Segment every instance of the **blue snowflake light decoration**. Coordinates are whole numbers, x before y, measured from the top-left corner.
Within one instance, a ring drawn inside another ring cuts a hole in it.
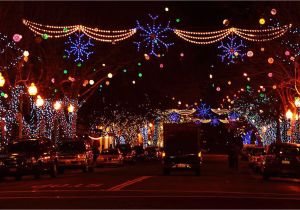
[[[151,27],[148,23],[145,28],[137,20],[137,25],[136,29],[141,32],[139,36],[144,38],[140,41],[136,42],[133,43],[137,46],[137,51],[139,52],[142,45],[147,50],[146,54],[151,55],[158,57],[160,56],[158,51],[162,48],[162,46],[166,48],[167,51],[169,49],[167,48],[175,43],[168,43],[164,40],[167,38],[166,32],[172,31],[174,30],[169,27],[170,21],[167,23],[166,27],[162,27],[162,25],[160,24],[156,25],[155,21],[158,19],[158,16],[153,16],[149,14],[149,15],[153,22]]]
[[[178,123],[179,122],[181,117],[179,113],[175,112],[171,112],[168,117],[169,117],[169,120],[174,123]]]
[[[199,106],[199,107],[196,108],[197,112],[196,110],[196,116],[200,117],[201,118],[210,118],[211,116],[211,110],[210,106],[206,105],[205,103],[201,103]]]
[[[230,112],[228,115],[229,120],[237,120],[235,119],[239,118],[239,114],[235,112]]]
[[[217,48],[222,50],[222,54],[217,56],[221,57],[221,61],[223,62],[227,62],[228,65],[236,63],[236,62],[239,58],[242,61],[244,61],[244,57],[246,54],[243,48],[246,48],[246,44],[245,46],[243,42],[241,39],[239,43],[236,36],[233,35],[229,37],[228,36],[229,42],[225,44],[221,41],[221,45],[217,46],[219,47]]]
[[[65,49],[65,51],[67,54],[67,55],[69,59],[71,55],[74,55],[75,57],[75,62],[84,62],[84,59],[89,59],[89,56],[94,53],[91,51],[89,51],[89,47],[94,45],[95,44],[91,43],[91,38],[90,38],[87,40],[84,39],[85,34],[75,33],[76,38],[73,40],[71,36],[68,37],[68,41],[65,42],[65,44],[69,46],[69,49]]]
[[[220,124],[220,122],[218,118],[212,118],[210,123],[212,126],[216,126]]]

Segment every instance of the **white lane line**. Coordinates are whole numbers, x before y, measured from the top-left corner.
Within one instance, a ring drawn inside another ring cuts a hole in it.
[[[148,179],[153,176],[142,176],[140,177],[139,177],[135,179],[126,181],[126,182],[120,184],[115,186],[108,189],[106,190],[109,191],[118,191],[126,187],[134,184],[138,182],[140,182],[144,180]]]
[[[228,196],[217,196],[213,195],[211,196],[207,195],[185,196],[180,196],[162,195],[146,196],[148,195],[142,196],[144,195],[132,195],[134,196],[127,195],[123,196],[119,195],[108,195],[110,196],[104,195],[101,195],[97,196],[8,196],[0,197],[0,200],[15,199],[100,199],[113,198],[111,199],[120,198],[151,198],[160,198],[164,199],[177,198],[181,198],[188,199],[186,198],[195,199],[208,199],[212,198],[214,199],[218,198],[225,199],[248,199],[269,200],[287,200],[300,201],[300,197],[270,197],[250,196],[246,197]]]

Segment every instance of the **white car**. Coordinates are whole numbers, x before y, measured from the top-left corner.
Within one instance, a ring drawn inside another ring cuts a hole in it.
[[[97,158],[96,161],[96,165],[99,166],[122,166],[123,164],[123,158],[122,154],[119,149],[105,149],[104,151],[103,149]]]

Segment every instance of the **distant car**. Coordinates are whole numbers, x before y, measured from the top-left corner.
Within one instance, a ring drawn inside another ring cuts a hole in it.
[[[252,149],[258,147],[254,144],[246,144],[248,145],[243,145],[243,147],[241,153],[241,160],[248,160],[249,156],[249,153],[251,153]]]
[[[100,154],[97,158],[96,161],[96,165],[99,166],[122,166],[124,160],[122,154],[119,149],[104,149],[106,150],[102,150]]]
[[[257,147],[253,148],[249,154],[248,158],[249,162],[249,164],[250,168],[251,168],[256,172],[260,172],[261,167],[263,159],[263,155],[265,155],[265,148],[263,147]]]
[[[158,160],[159,158],[159,148],[157,147],[148,147],[146,148],[145,149],[145,153],[144,151],[145,157],[145,159],[148,160]]]
[[[123,157],[123,161],[128,163],[132,163],[136,162],[135,152],[131,147],[129,144],[120,144],[116,146],[120,151]]]
[[[267,148],[267,152],[263,160],[262,168],[261,168],[263,179],[266,180],[273,176],[283,176],[296,177],[300,177],[300,144],[284,143],[273,143]]]
[[[144,151],[143,146],[134,146],[133,149],[136,161],[137,160],[144,160],[145,156],[145,152],[144,154],[145,150]]]
[[[86,142],[82,140],[76,139],[74,140],[64,141],[58,145],[58,169],[59,173],[64,173],[65,168],[66,169],[80,169],[84,172],[91,171],[93,171],[94,167],[94,156],[90,146],[87,142]]]
[[[56,154],[54,146],[50,140],[41,138],[39,139],[21,139],[17,140],[12,143],[8,144],[4,154],[1,155],[0,160],[0,178],[7,176],[15,176],[16,180],[20,180],[24,175],[34,175],[35,178],[39,178],[41,174],[48,174],[52,177],[57,177],[57,163]]]

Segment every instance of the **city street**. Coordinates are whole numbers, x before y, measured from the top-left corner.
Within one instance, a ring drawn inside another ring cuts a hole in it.
[[[294,179],[285,179],[273,178],[268,181],[263,181],[261,176],[253,174],[245,161],[241,162],[239,171],[233,171],[227,168],[227,156],[221,155],[205,155],[203,168],[201,176],[196,176],[191,172],[176,172],[171,174],[171,176],[163,176],[162,173],[160,162],[140,162],[134,165],[128,165],[118,168],[97,168],[94,173],[83,173],[80,171],[66,171],[66,173],[56,178],[51,178],[44,176],[39,180],[35,180],[30,176],[24,177],[22,181],[16,181],[12,178],[6,178],[0,185],[1,192],[0,203],[1,208],[103,208],[220,208],[296,208],[300,206],[300,180]]]

